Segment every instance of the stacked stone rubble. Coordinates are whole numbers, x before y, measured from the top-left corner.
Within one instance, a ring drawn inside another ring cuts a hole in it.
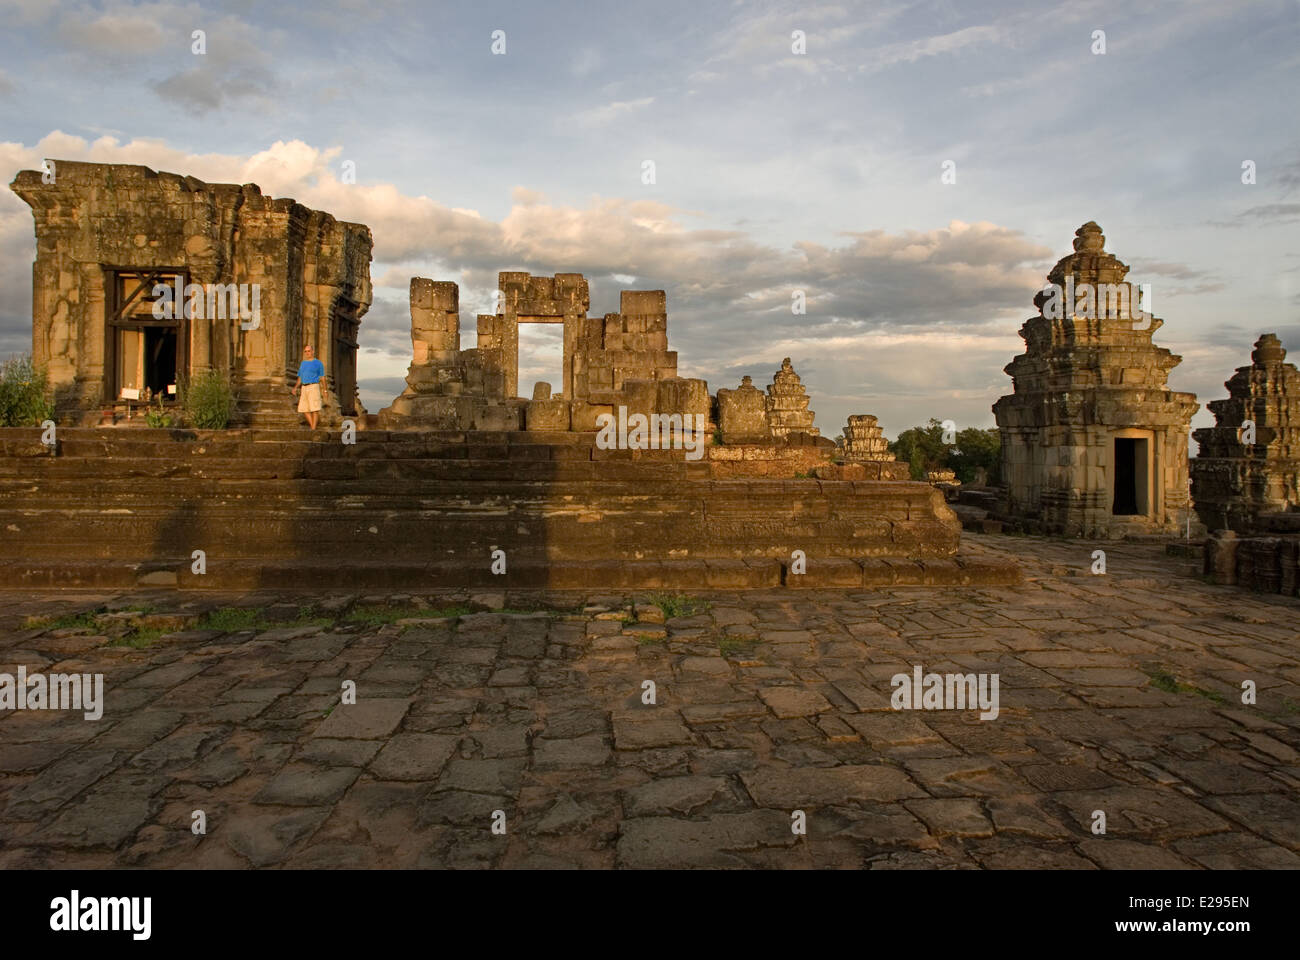
[[[1070,303],[1059,320],[1042,309],[1049,297],[1042,291],[1034,299],[1040,313],[1026,321],[1020,332],[1027,349],[1004,369],[1013,377],[1014,393],[1001,398],[993,407],[1001,433],[1002,475],[1007,487],[1007,514],[1026,519],[1050,532],[1082,536],[1118,536],[1128,532],[1180,530],[1188,515],[1187,442],[1189,421],[1198,408],[1193,394],[1170,391],[1167,376],[1182,359],[1153,344],[1152,335],[1164,322],[1153,317],[1116,316],[1108,311],[1079,315]],[[1077,230],[1073,253],[1058,262],[1047,278],[1063,288],[1069,280],[1074,286],[1111,284],[1131,296],[1131,284],[1124,283],[1129,267],[1104,250],[1104,235],[1092,221]],[[1130,516],[1116,513],[1117,438],[1145,441],[1148,456],[1141,468],[1149,486],[1144,510]]]
[[[792,433],[803,433],[816,437],[820,432],[813,426],[814,412],[808,409],[810,401],[799,377],[792,367],[790,358],[784,358],[780,369],[774,376],[773,383],[767,387],[766,405],[771,434],[780,440]]]
[[[372,298],[369,271],[372,241],[369,229],[310,209],[292,200],[266,197],[256,185],[215,184],[134,165],[55,161],[50,173],[21,171],[10,186],[33,210],[38,251],[33,271],[33,356],[48,370],[59,421],[98,423],[100,411],[120,400],[112,388],[110,318],[114,271],[178,273],[190,284],[257,284],[260,298],[260,322],[255,326],[238,318],[195,317],[178,328],[178,372],[192,375],[211,368],[227,371],[244,398],[272,395],[285,420],[297,422],[288,393],[306,344],[313,345],[326,370],[324,423],[338,423],[339,413],[360,411],[355,388],[356,332]],[[255,410],[247,408],[247,420],[256,423]]]
[[[874,415],[850,415],[848,419],[840,449],[842,459],[846,462],[886,462],[895,460],[895,455],[888,450],[888,443]]]
[[[477,316],[477,348],[459,350],[457,285],[415,278],[412,282],[412,329],[414,357],[405,392],[380,414],[380,423],[387,428],[520,429],[543,431],[593,431],[601,414],[618,415],[620,406],[632,413],[661,414],[709,418],[711,403],[706,381],[676,377],[677,353],[667,350],[666,303],[663,291],[622,291],[620,313],[588,318],[589,283],[579,274],[558,274],[550,278],[503,271],[499,276],[501,299],[498,313]],[[528,400],[518,399],[518,328],[521,323],[563,324],[563,365],[558,393],[548,388]],[[424,301],[432,295],[432,315],[427,316]]]
[[[1241,533],[1256,529],[1261,514],[1300,510],[1300,369],[1285,361],[1286,352],[1275,334],[1263,334],[1253,347],[1251,365],[1240,367],[1225,384],[1230,396],[1207,404],[1217,420],[1215,426],[1196,430],[1193,435],[1199,446],[1199,455],[1191,461],[1192,494],[1198,516],[1209,530],[1229,529]],[[1248,421],[1253,425],[1253,444],[1250,433],[1243,429]]]

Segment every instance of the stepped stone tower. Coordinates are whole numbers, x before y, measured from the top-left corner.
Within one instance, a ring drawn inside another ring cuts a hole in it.
[[[1286,353],[1275,334],[1263,334],[1254,346],[1251,365],[1240,367],[1225,384],[1230,397],[1208,403],[1217,425],[1193,432],[1201,451],[1191,464],[1192,489],[1196,512],[1208,529],[1245,532],[1256,528],[1259,514],[1300,510],[1300,369],[1285,361]],[[1247,420],[1254,424],[1254,443],[1242,443],[1251,438],[1241,430]]]
[[[1020,328],[1027,349],[1004,369],[1013,378],[1014,394],[1002,397],[993,408],[1001,434],[1003,476],[1007,486],[1006,512],[1048,532],[1077,536],[1121,537],[1127,532],[1174,532],[1185,520],[1189,509],[1187,451],[1189,421],[1198,408],[1194,394],[1170,391],[1167,375],[1182,359],[1153,344],[1152,336],[1164,321],[1137,311],[1134,285],[1124,281],[1130,268],[1105,250],[1101,227],[1090,221],[1076,231],[1073,253],[1059,261],[1048,275],[1049,285],[1033,299],[1040,312]]]
[[[873,415],[850,415],[844,432],[841,451],[844,462],[886,462],[895,460],[895,455],[888,450],[888,441],[884,438],[882,429]]]
[[[782,439],[793,432],[800,432],[815,436],[819,435],[818,429],[813,426],[814,412],[808,409],[810,401],[799,377],[794,371],[790,358],[784,358],[780,369],[774,376],[773,383],[768,386],[766,401],[772,436]]]

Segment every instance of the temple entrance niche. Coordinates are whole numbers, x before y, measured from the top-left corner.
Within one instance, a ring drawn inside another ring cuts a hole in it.
[[[106,375],[105,380],[105,402],[142,401],[154,396],[169,400],[176,398],[178,378],[186,369],[190,346],[184,309],[171,309],[161,318],[154,316],[154,287],[159,283],[173,289],[179,284],[182,290],[188,277],[183,270],[143,270],[106,268],[108,316],[105,332]]]
[[[1113,434],[1111,455],[1112,473],[1112,513],[1116,516],[1149,517],[1153,512],[1154,438],[1152,431],[1122,430]]]

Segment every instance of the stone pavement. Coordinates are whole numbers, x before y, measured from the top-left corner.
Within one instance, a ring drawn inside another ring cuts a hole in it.
[[[0,672],[104,673],[106,709],[97,722],[76,711],[0,711],[0,868],[62,867],[963,868],[1300,867],[1300,682],[1299,601],[1205,585],[1192,561],[1167,557],[1159,545],[1106,543],[1108,575],[1090,575],[1092,543],[964,534],[972,553],[1016,556],[1029,577],[1020,587],[722,593],[684,597],[434,593],[419,597],[196,593],[0,595]],[[926,672],[994,672],[1000,677],[1000,715],[980,722],[975,711],[892,711],[890,677],[920,664]],[[356,681],[357,704],[339,703],[346,680]],[[1241,703],[1242,681],[1254,681],[1258,703]],[[791,832],[793,811],[806,813],[806,836]],[[206,836],[191,833],[194,810],[205,814]],[[1106,813],[1106,834],[1091,832],[1095,810]],[[657,704],[642,703],[644,681],[654,681]],[[492,833],[494,810],[504,814],[505,835]]]

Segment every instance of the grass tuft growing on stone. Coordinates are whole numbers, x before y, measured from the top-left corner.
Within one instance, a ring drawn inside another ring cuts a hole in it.
[[[742,656],[746,654],[751,654],[758,643],[758,637],[746,635],[742,636],[732,635],[725,635],[718,638],[717,643],[721,654],[725,657]]]
[[[300,606],[297,618],[289,620],[271,620],[265,617],[264,609],[225,607],[209,612],[197,626],[201,629],[219,630],[228,633],[235,633],[248,630],[262,630],[302,626],[325,626],[334,625],[335,619],[325,616],[312,616],[312,608],[308,606]]]
[[[682,594],[655,593],[650,595],[649,602],[660,607],[664,614],[665,619],[692,616],[707,612],[710,606],[708,601]]]
[[[103,611],[87,611],[75,614],[66,614],[56,618],[28,616],[24,622],[24,629],[60,629],[78,627],[94,628],[96,624],[96,619]]]
[[[1181,693],[1193,693],[1219,703],[1226,702],[1224,697],[1218,692],[1201,688],[1193,684],[1182,683],[1174,676],[1162,668],[1156,667],[1148,667],[1142,669],[1151,679],[1151,686],[1164,692],[1176,694]]]
[[[351,623],[360,623],[372,626],[380,626],[394,623],[404,619],[432,619],[442,617],[455,617],[467,615],[472,612],[468,606],[453,606],[441,609],[429,609],[412,606],[392,607],[394,606],[356,606],[345,616],[345,621]]]
[[[166,633],[161,629],[154,628],[150,629],[136,630],[125,636],[112,641],[105,646],[111,647],[125,647],[135,649],[147,649]]]

